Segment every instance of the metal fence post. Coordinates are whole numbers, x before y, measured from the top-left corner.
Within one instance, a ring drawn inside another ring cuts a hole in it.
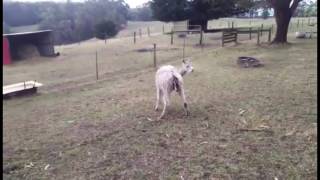
[[[200,40],[199,44],[202,45],[203,41],[203,35],[202,26],[200,29]]]

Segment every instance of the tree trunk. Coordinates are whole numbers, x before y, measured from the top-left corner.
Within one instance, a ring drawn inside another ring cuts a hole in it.
[[[206,32],[207,28],[208,21],[206,20],[190,20],[189,23],[189,25],[200,25],[202,30]],[[193,26],[189,27],[189,29],[193,29],[196,27],[191,27]]]
[[[287,43],[287,37],[288,29],[291,17],[291,12],[289,8],[284,10],[285,9],[277,10],[279,9],[274,9],[276,22],[277,26],[276,33],[274,40],[273,39],[272,43]]]
[[[200,21],[201,28],[205,33],[207,30],[208,21],[206,20],[201,20],[203,21]]]

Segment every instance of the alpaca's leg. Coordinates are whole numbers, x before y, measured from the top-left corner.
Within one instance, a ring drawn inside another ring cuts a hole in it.
[[[188,103],[187,103],[185,95],[183,86],[182,85],[181,83],[180,88],[179,94],[182,98],[184,103],[184,108],[186,112],[186,115],[189,116],[190,114],[188,107]]]
[[[163,108],[163,110],[159,118],[160,119],[162,119],[165,113],[167,105],[166,97],[165,96],[167,95],[163,94],[162,94]]]
[[[156,111],[158,111],[159,102],[161,97],[161,91],[158,87],[157,90],[157,98],[155,108]]]

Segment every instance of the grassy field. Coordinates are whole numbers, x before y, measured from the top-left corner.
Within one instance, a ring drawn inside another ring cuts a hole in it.
[[[150,37],[145,36],[137,38],[137,43],[133,45],[133,39],[125,35],[144,25],[140,24],[127,30],[120,38],[110,40],[105,44],[94,39],[82,43],[55,47],[61,55],[56,58],[37,58],[18,62],[9,66],[4,66],[4,84],[34,79],[44,84],[37,95],[3,101],[3,175],[4,179],[239,179],[316,179],[317,171],[317,95],[316,91],[317,75],[317,39],[294,39],[293,33],[289,34],[290,45],[282,46],[256,45],[256,39],[249,40],[246,35],[241,36],[238,46],[231,44],[221,49],[220,34],[206,34],[203,48],[197,45],[200,35],[188,35],[186,42],[186,56],[192,58],[195,71],[184,78],[187,99],[190,103],[191,116],[185,118],[181,100],[176,94],[172,94],[172,102],[164,119],[156,122],[159,112],[154,112],[155,92],[152,46],[156,42],[158,64],[172,64],[177,66],[181,64],[183,39],[175,37],[174,44],[170,46],[170,36],[161,34],[162,29]],[[237,56],[254,56],[264,63],[264,67],[252,69],[241,69],[236,64]],[[95,80],[95,50],[98,50],[99,80]],[[263,36],[262,41],[266,42],[267,37]],[[163,26],[155,21],[157,27]]]

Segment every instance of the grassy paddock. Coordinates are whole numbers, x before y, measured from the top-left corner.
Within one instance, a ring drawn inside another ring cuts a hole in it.
[[[3,101],[4,110],[3,175],[5,179],[180,179],[211,179],[215,178],[226,179],[308,179],[316,179],[317,137],[316,129],[317,119],[316,66],[317,68],[316,39],[295,39],[291,33],[288,40],[293,44],[284,47],[263,45],[257,46],[254,39],[250,41],[246,37],[236,46],[231,45],[221,48],[219,34],[205,34],[205,45],[202,49],[197,46],[199,35],[188,35],[186,42],[186,56],[193,57],[194,73],[184,78],[187,97],[190,103],[191,116],[185,118],[181,99],[174,94],[165,119],[160,121],[154,121],[160,114],[152,109],[155,102],[153,55],[147,48],[153,48],[152,43],[157,43],[159,64],[181,65],[183,39],[175,37],[174,45],[170,45],[170,36],[161,34],[139,38],[134,46],[131,36],[109,40],[105,46],[104,41],[91,40],[78,44],[56,47],[62,56],[53,59],[37,58],[27,61],[21,61],[9,66],[4,66],[4,83],[7,84],[34,78],[45,85],[36,96]],[[257,69],[241,69],[236,64],[237,56],[253,56],[261,60],[265,66]],[[100,81],[95,80],[95,50],[99,52]],[[255,129],[261,127],[267,128],[261,131],[241,131],[241,129]]]

